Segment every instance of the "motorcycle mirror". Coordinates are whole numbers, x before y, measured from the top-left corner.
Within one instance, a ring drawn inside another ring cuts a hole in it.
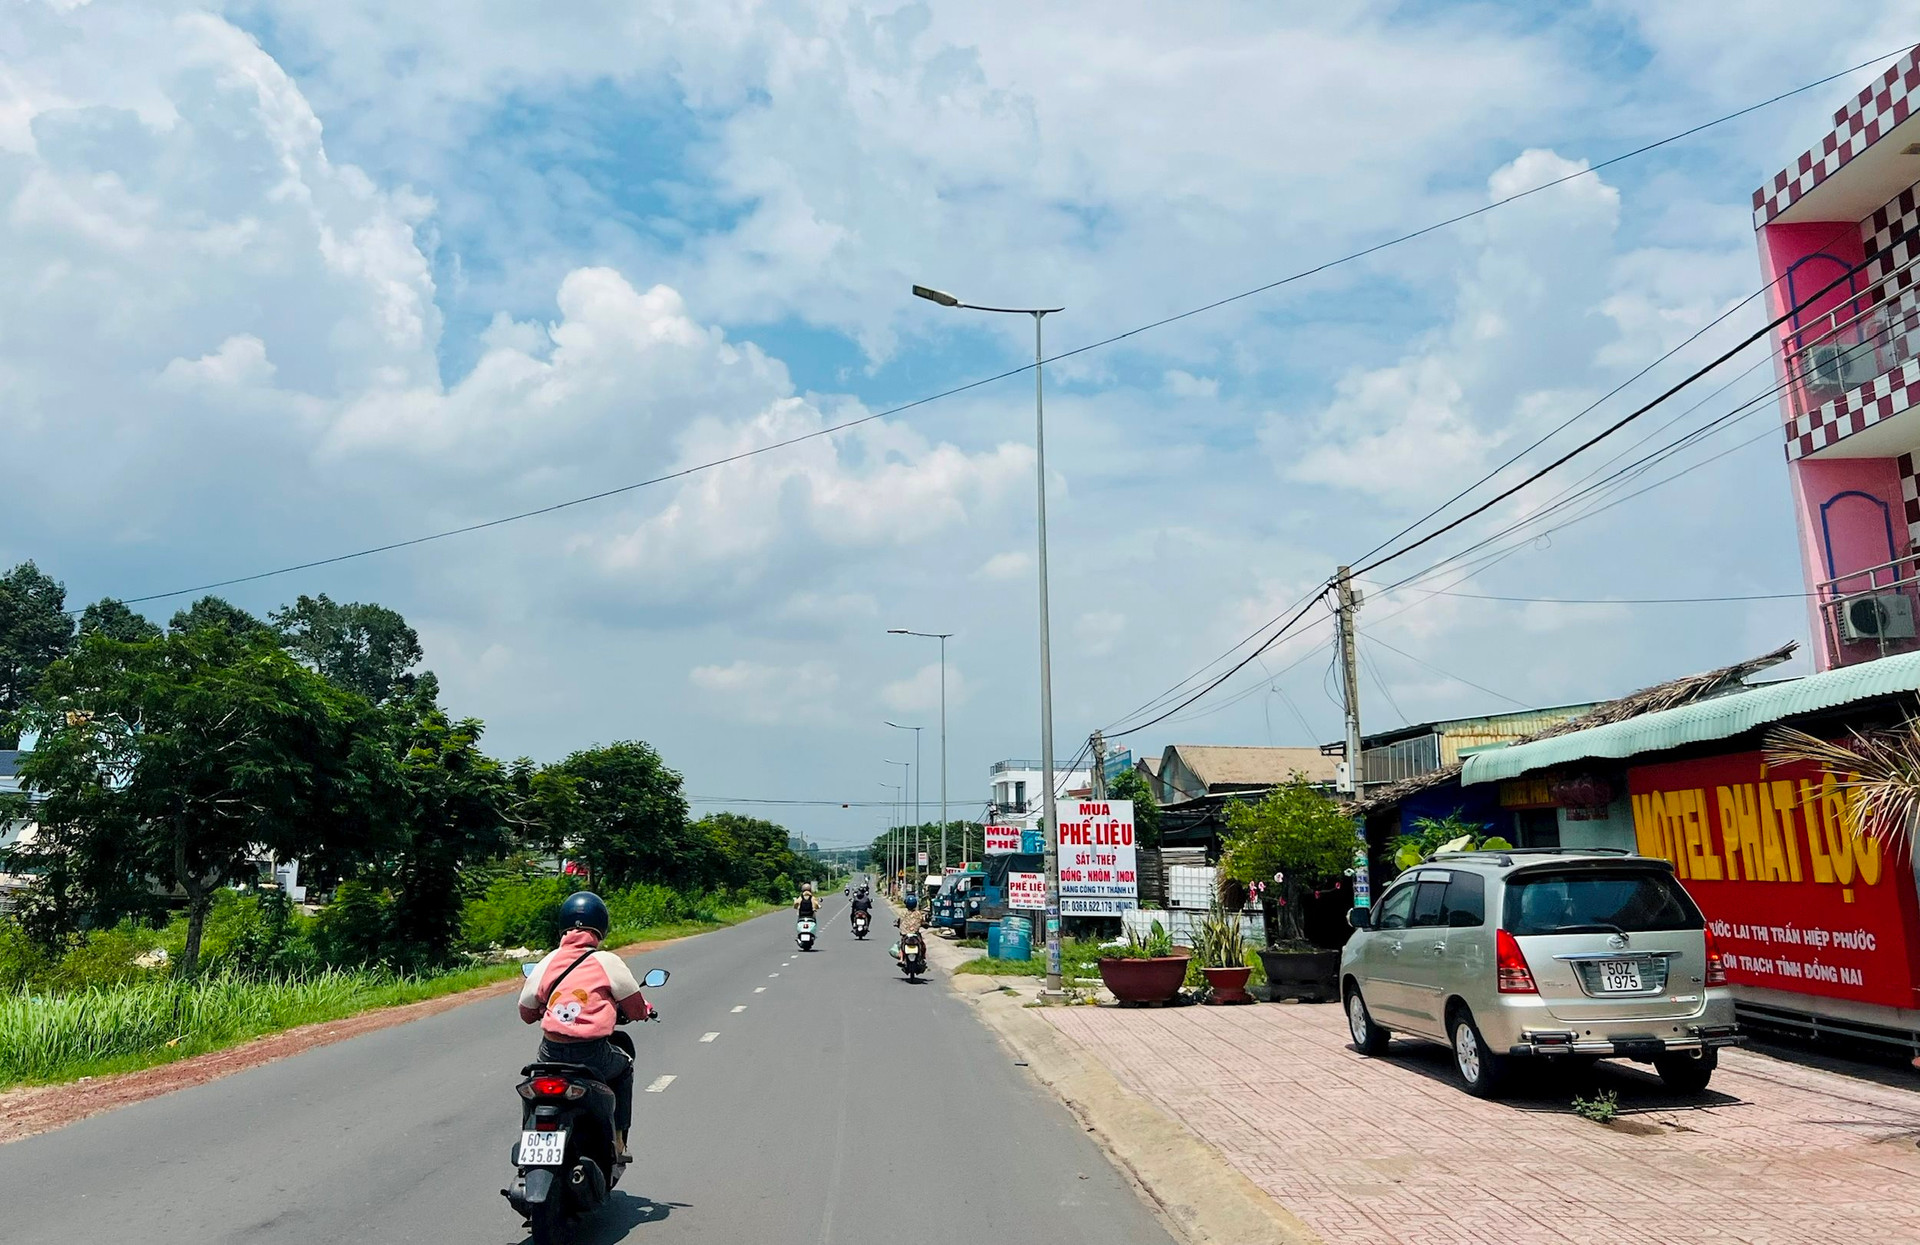
[[[523,962],[520,966],[523,977],[532,977],[535,973],[538,967],[538,962]]]
[[[665,985],[670,977],[667,970],[655,968],[648,971],[643,978],[643,984],[648,988],[658,988]]]

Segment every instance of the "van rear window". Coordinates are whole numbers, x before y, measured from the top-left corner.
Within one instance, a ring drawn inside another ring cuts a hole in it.
[[[1671,874],[1656,870],[1642,869],[1588,869],[1526,873],[1510,879],[1505,896],[1504,928],[1516,935],[1598,932],[1630,933],[1702,928],[1705,922],[1698,908]]]

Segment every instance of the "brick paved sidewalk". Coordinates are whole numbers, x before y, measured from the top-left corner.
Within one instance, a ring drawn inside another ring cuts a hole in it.
[[[1386,1058],[1367,1060],[1350,1049],[1340,1009],[1332,1006],[1261,1006],[1148,1010],[1065,1008],[1042,1013],[1104,1063],[1125,1086],[1177,1117],[1332,1245],[1534,1245],[1817,1245],[1920,1241],[1920,1094],[1744,1051],[1725,1051],[1709,1094],[1693,1099],[1671,1097],[1641,1065],[1605,1063],[1583,1086],[1617,1089],[1623,1124],[1606,1128],[1570,1114],[1574,1083],[1528,1075],[1505,1102],[1484,1102],[1461,1091],[1444,1048],[1397,1040]]]

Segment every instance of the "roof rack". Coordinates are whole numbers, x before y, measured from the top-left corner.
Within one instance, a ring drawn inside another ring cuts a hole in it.
[[[1499,849],[1474,849],[1465,851],[1437,852],[1433,858],[1463,856],[1494,857],[1503,867],[1512,865],[1514,856],[1595,855],[1631,856],[1636,854],[1633,849],[1597,846],[1591,847],[1554,846],[1550,847],[1518,847]]]

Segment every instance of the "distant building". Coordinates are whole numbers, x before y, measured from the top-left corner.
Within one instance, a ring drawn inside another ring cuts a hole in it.
[[[999,824],[1037,826],[1044,808],[1043,764],[1040,760],[1008,759],[993,763],[991,770],[990,820]],[[1055,799],[1064,800],[1091,790],[1091,770],[1083,769],[1055,770]]]
[[[1753,219],[1762,274],[1769,281],[1767,316],[1782,321],[1773,333],[1788,472],[1818,671],[1917,648],[1915,603],[1920,577],[1915,551],[1920,542],[1920,279],[1920,168],[1912,158],[1920,141],[1920,49],[1915,49],[1845,103],[1805,152],[1753,193]]]
[[[1598,706],[1593,702],[1429,722],[1362,736],[1363,782],[1369,787],[1405,781],[1452,765],[1476,751],[1505,746],[1582,715]],[[1336,757],[1344,751],[1343,745],[1335,744],[1327,748]]]
[[[1178,744],[1165,747],[1153,779],[1156,798],[1164,807],[1207,797],[1248,793],[1262,793],[1289,780],[1294,773],[1303,773],[1312,784],[1333,784],[1337,759],[1324,755],[1320,747],[1274,747]]]

